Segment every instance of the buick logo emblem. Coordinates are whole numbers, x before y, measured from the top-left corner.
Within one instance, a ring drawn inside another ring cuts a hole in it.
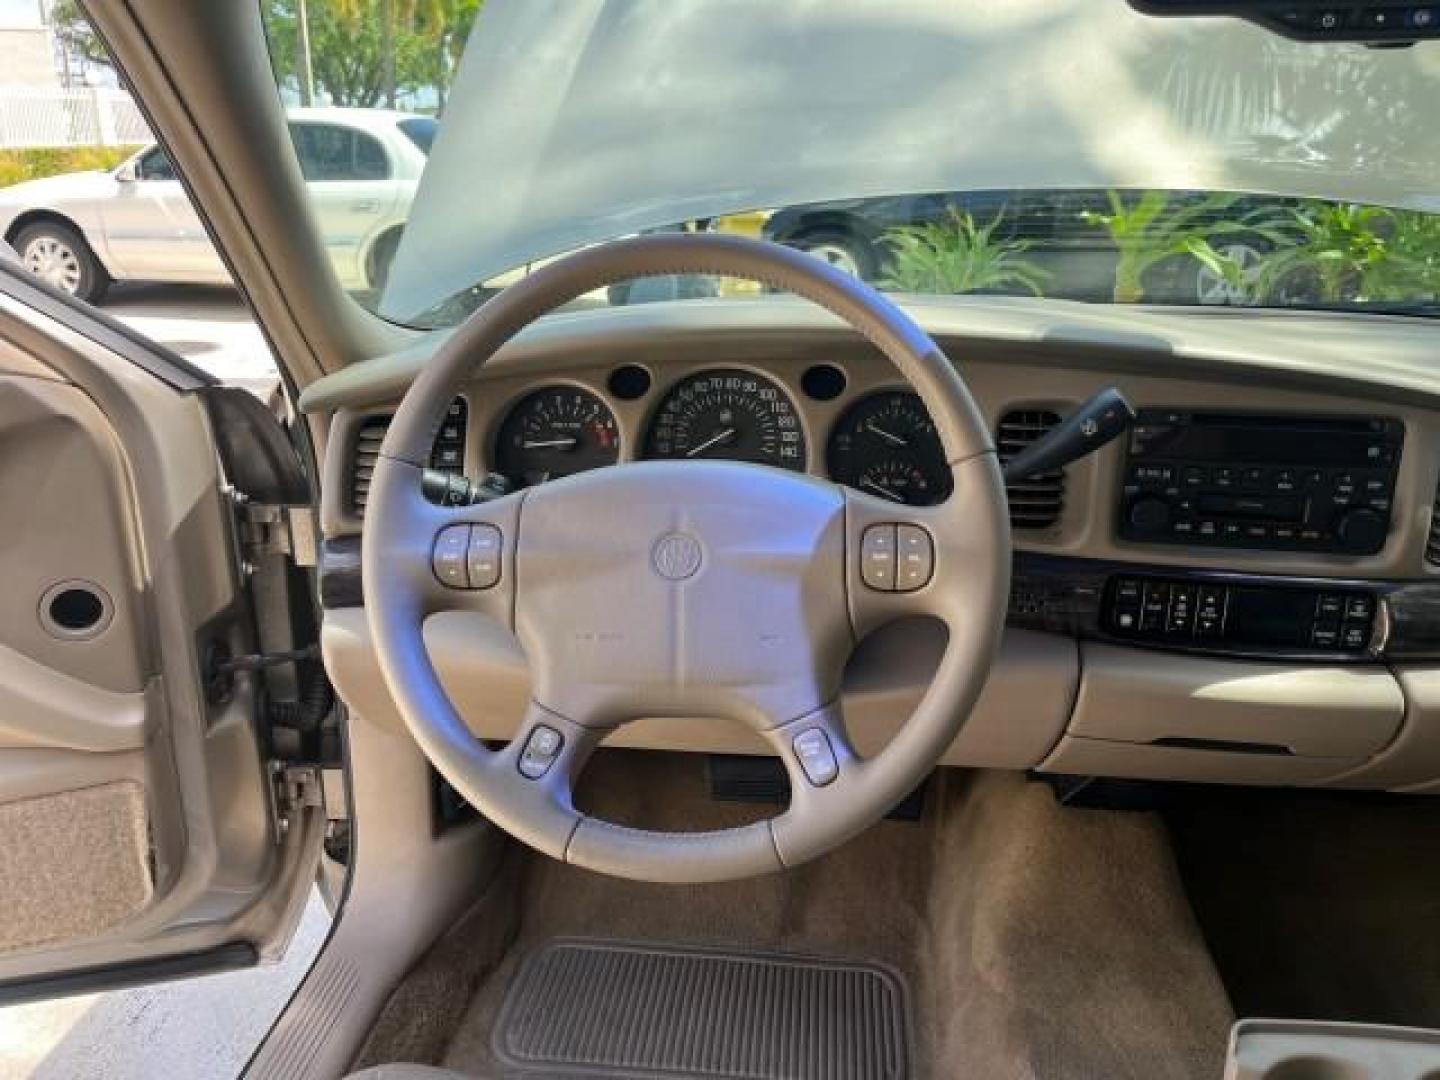
[[[660,537],[654,544],[651,554],[652,563],[657,573],[668,580],[677,581],[690,577],[699,569],[702,559],[702,546],[695,537],[683,533],[673,532]]]

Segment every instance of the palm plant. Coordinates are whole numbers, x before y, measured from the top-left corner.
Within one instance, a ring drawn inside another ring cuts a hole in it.
[[[1129,202],[1119,191],[1107,191],[1109,212],[1083,211],[1080,216],[1087,223],[1105,229],[1118,254],[1113,295],[1116,303],[1136,303],[1145,299],[1145,277],[1158,264],[1179,257],[1193,257],[1229,279],[1231,275],[1230,261],[1213,248],[1210,242],[1228,234],[1253,234],[1255,226],[1220,218],[1236,203],[1237,195],[1219,193],[1172,208],[1170,193],[1148,189]]]
[[[892,254],[880,285],[890,290],[927,294],[951,294],[1023,290],[1039,297],[1049,275],[1034,263],[1021,258],[1031,245],[1024,241],[997,239],[994,234],[1002,218],[999,214],[987,225],[978,225],[970,214],[952,211],[945,222],[891,228],[883,237]]]

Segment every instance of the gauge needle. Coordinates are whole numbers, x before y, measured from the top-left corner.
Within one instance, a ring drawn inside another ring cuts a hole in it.
[[[896,502],[904,502],[901,496],[880,484],[866,477],[862,477],[858,482],[860,487],[867,488],[886,498]]]
[[[875,425],[873,421],[867,423],[868,430],[897,446],[903,446],[907,445],[907,441],[903,438],[881,428]]]
[[[735,434],[735,428],[726,428],[685,453],[687,457],[694,457]]]
[[[538,449],[558,448],[569,449],[577,445],[578,439],[571,437],[562,437],[557,439],[533,441],[527,440],[522,443],[522,448],[527,450]]]

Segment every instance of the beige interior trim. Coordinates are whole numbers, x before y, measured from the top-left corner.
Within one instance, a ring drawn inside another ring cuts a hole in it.
[[[147,698],[145,692],[115,692],[71,676],[33,660],[18,651],[0,643],[0,750],[29,746],[97,752],[137,749],[144,747]]]
[[[1006,631],[988,681],[964,729],[944,756],[943,764],[1024,769],[1039,763],[1058,742],[1069,716],[1079,677],[1077,645],[1068,638],[1014,629]],[[530,697],[529,675],[519,643],[501,625],[480,615],[452,612],[432,616],[425,624],[425,646],[456,708],[476,737],[506,741],[513,737]],[[865,640],[845,672],[841,701],[848,731],[861,754],[873,754],[887,743],[927,690],[943,647],[943,630],[933,623],[915,621],[891,626]],[[378,671],[364,610],[358,607],[327,611],[321,635],[326,665],[338,693],[355,709],[363,703],[369,721],[401,733],[405,729]],[[738,724],[705,718],[641,718],[624,725],[605,740],[606,746],[757,755],[772,752],[765,740]]]
[[[1440,1067],[1440,1031],[1325,1021],[1248,1019],[1238,1022],[1231,1031],[1224,1080],[1434,1080]]]
[[[1394,737],[1403,719],[1405,701],[1395,677],[1385,667],[1276,663],[1226,660],[1138,650],[1087,642],[1081,646],[1083,676],[1068,734],[1075,737],[1144,744],[1163,739],[1186,738],[1276,746],[1302,757],[1358,759],[1376,753]]]

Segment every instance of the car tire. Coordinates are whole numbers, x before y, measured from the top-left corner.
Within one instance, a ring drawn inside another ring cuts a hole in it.
[[[17,234],[13,245],[27,269],[51,285],[84,301],[95,303],[101,300],[112,282],[109,275],[79,231],[64,222],[46,220],[27,225]]]
[[[877,273],[878,261],[872,247],[862,238],[842,229],[834,228],[821,228],[802,233],[785,241],[790,246],[811,254],[863,280],[870,280]]]

